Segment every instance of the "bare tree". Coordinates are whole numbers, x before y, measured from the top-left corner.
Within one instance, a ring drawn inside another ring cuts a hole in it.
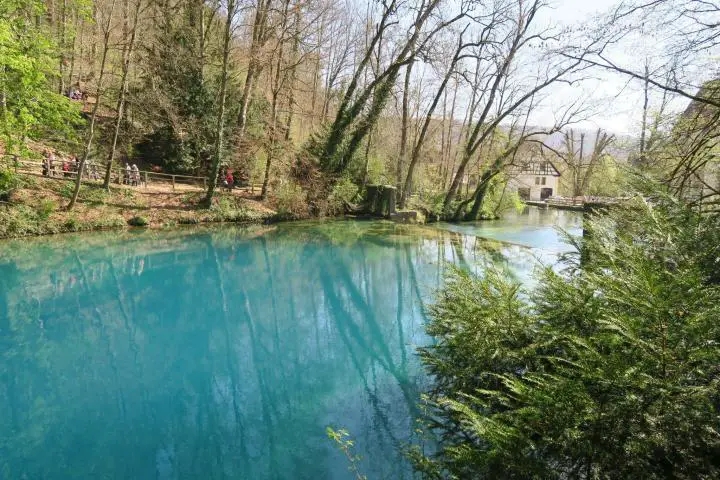
[[[237,6],[236,0],[227,0],[226,7],[226,16],[222,44],[222,52],[223,60],[221,74],[221,80],[219,96],[219,107],[217,121],[215,143],[212,165],[208,187],[204,201],[208,207],[212,204],[212,200],[215,192],[216,182],[223,160],[225,146],[224,142],[226,115],[227,89],[229,70],[229,58],[231,47],[233,28],[233,23],[236,12]]]
[[[247,121],[247,113],[249,104],[255,87],[255,83],[263,68],[263,63],[261,60],[261,53],[270,37],[272,29],[269,24],[269,19],[273,0],[257,0],[252,29],[252,35],[249,54],[249,60],[246,75],[239,107],[239,113],[237,125],[240,141],[244,137]]]
[[[439,5],[441,0],[428,0],[421,2],[407,36],[387,65],[369,84],[360,89],[360,81],[369,65],[372,55],[381,39],[389,34],[390,27],[398,23],[396,19],[400,5],[398,0],[385,0],[378,24],[365,52],[350,81],[341,101],[334,121],[319,153],[321,163],[327,171],[336,174],[341,172],[346,168],[355,152],[377,121],[402,68],[412,61],[417,51],[422,50],[435,34],[465,15],[462,13],[446,21],[442,21],[425,31],[426,24]]]
[[[103,34],[103,47],[101,59],[99,75],[97,81],[95,104],[92,111],[85,148],[77,169],[74,190],[70,200],[66,208],[70,211],[74,206],[78,197],[81,185],[82,177],[87,161],[91,153],[94,139],[99,107],[101,103],[105,85],[103,83],[106,71],[106,63],[108,54],[110,47],[110,38],[112,30],[112,24],[114,11],[117,0],[110,0],[110,4],[105,8],[101,8],[96,11],[99,18],[101,27]]]
[[[618,73],[669,93],[684,97],[689,100],[720,108],[720,99],[702,95],[701,86],[715,74],[711,64],[705,71],[705,76],[699,74],[700,57],[720,46],[720,5],[712,1],[682,0],[624,0],[615,7],[599,28],[604,29],[608,42],[582,56],[567,52],[563,53],[569,58],[579,60],[589,66]],[[664,68],[657,68],[652,71],[637,69],[635,65],[624,63],[614,57],[605,47],[637,33],[644,35],[653,30],[661,33],[664,41],[654,50],[663,49]]]
[[[459,204],[454,213],[453,220],[477,220],[484,203],[491,182],[509,166],[513,165],[518,151],[528,143],[543,143],[544,139],[555,133],[560,131],[577,120],[584,111],[583,106],[574,102],[567,106],[552,127],[532,127],[528,125],[528,120],[534,106],[532,100],[524,116],[518,116],[508,132],[504,146],[494,158],[486,164],[482,170],[473,194]],[[469,212],[465,215],[465,208],[472,201],[472,206]]]
[[[125,106],[129,80],[129,73],[137,35],[138,24],[143,6],[143,0],[134,0],[133,10],[129,18],[125,17],[125,21],[130,23],[124,32],[122,55],[122,72],[121,76],[120,89],[117,102],[115,123],[106,168],[104,179],[104,188],[109,189],[113,164],[116,153],[117,144],[125,111]]]
[[[413,148],[407,174],[400,194],[399,207],[404,208],[410,191],[413,178],[414,170],[420,158],[420,155],[436,108],[441,98],[444,94],[448,83],[455,72],[456,67],[459,61],[463,59],[463,51],[468,48],[473,47],[477,47],[487,40],[484,35],[488,32],[484,31],[480,38],[479,42],[464,43],[463,36],[469,25],[459,34],[458,42],[447,69],[437,90],[431,104],[426,113],[425,118]]]
[[[480,147],[504,120],[533,99],[538,93],[576,71],[581,64],[582,54],[576,59],[569,62],[554,61],[550,58],[545,59],[547,66],[539,72],[532,84],[524,89],[521,85],[516,85],[514,91],[510,92],[512,67],[521,51],[536,41],[558,40],[556,34],[544,30],[535,33],[532,28],[538,13],[544,5],[540,0],[536,0],[526,5],[523,0],[515,0],[505,4],[504,10],[494,10],[487,21],[493,30],[497,31],[491,39],[506,32],[505,36],[480,49],[476,56],[477,63],[484,65],[485,72],[480,75],[480,84],[472,86],[481,91],[478,100],[482,105],[479,116],[475,121],[465,141],[461,159],[443,203],[443,211],[445,215],[451,215],[451,205],[458,193],[459,188],[465,176],[465,169]],[[495,168],[491,169],[485,176],[493,177]],[[482,201],[482,193],[476,197]]]
[[[599,129],[597,130],[591,151],[589,153],[585,151],[586,141],[586,134],[582,132],[578,134],[573,128],[563,132],[563,149],[559,150],[547,145],[542,145],[541,152],[544,158],[549,159],[546,151],[550,151],[563,165],[563,179],[568,182],[572,197],[578,197],[586,194],[588,189],[590,180],[595,170],[602,162],[607,153],[607,149],[615,140],[615,136]]]

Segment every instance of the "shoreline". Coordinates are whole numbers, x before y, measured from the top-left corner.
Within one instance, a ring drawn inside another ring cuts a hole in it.
[[[210,208],[202,208],[201,203],[204,191],[156,192],[116,185],[108,191],[96,185],[83,185],[78,202],[71,212],[64,209],[72,188],[71,182],[59,182],[55,179],[24,175],[19,178],[19,184],[4,202],[0,202],[0,240],[7,240],[69,233],[103,231],[122,231],[140,228],[149,229],[161,229],[183,225],[220,224],[224,223],[258,225],[297,220],[290,212],[278,211],[242,191],[217,193]]]
[[[295,219],[280,217],[268,217],[263,219],[228,220],[202,220],[195,222],[157,223],[140,226],[135,226],[127,224],[123,224],[103,226],[92,226],[80,225],[78,228],[70,229],[49,230],[45,232],[32,233],[28,233],[17,235],[0,235],[0,244],[7,241],[68,235],[73,234],[87,233],[116,232],[120,233],[149,230],[156,231],[186,227],[209,227],[215,225],[253,226],[274,225],[281,223],[292,223],[305,219]]]

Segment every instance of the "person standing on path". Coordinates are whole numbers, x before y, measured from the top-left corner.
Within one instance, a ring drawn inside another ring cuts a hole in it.
[[[136,164],[133,164],[131,168],[132,172],[132,182],[133,186],[137,186],[139,185],[140,175],[139,169]]]
[[[234,185],[234,178],[231,171],[229,169],[228,171],[225,178],[224,184],[227,189],[227,191],[231,192]]]

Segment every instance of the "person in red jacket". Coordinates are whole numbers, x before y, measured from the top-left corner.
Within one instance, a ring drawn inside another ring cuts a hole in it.
[[[223,183],[225,187],[228,191],[231,191],[234,185],[234,178],[231,171],[229,170],[228,170]]]

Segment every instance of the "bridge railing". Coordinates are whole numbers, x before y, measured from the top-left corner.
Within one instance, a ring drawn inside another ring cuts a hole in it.
[[[584,197],[571,197],[553,196],[546,199],[546,201],[549,205],[564,206],[582,206],[585,202]]]
[[[582,206],[589,203],[592,204],[596,204],[609,205],[616,204],[627,198],[625,197],[588,196],[569,197],[557,196],[553,196],[546,199],[546,203],[551,206]]]
[[[196,176],[172,174],[150,171],[128,172],[122,167],[116,167],[111,170],[111,183],[147,187],[151,184],[160,184],[169,186],[174,190],[178,188],[189,188],[207,189],[208,178],[203,176]],[[5,166],[19,173],[41,175],[50,178],[72,180],[76,179],[78,174],[72,162],[60,160],[55,160],[51,171],[45,171],[44,161],[33,160],[11,155],[2,155],[2,162]],[[102,183],[106,172],[106,165],[88,162],[85,166],[82,178],[83,183]],[[68,164],[68,170],[63,170],[63,164]]]

